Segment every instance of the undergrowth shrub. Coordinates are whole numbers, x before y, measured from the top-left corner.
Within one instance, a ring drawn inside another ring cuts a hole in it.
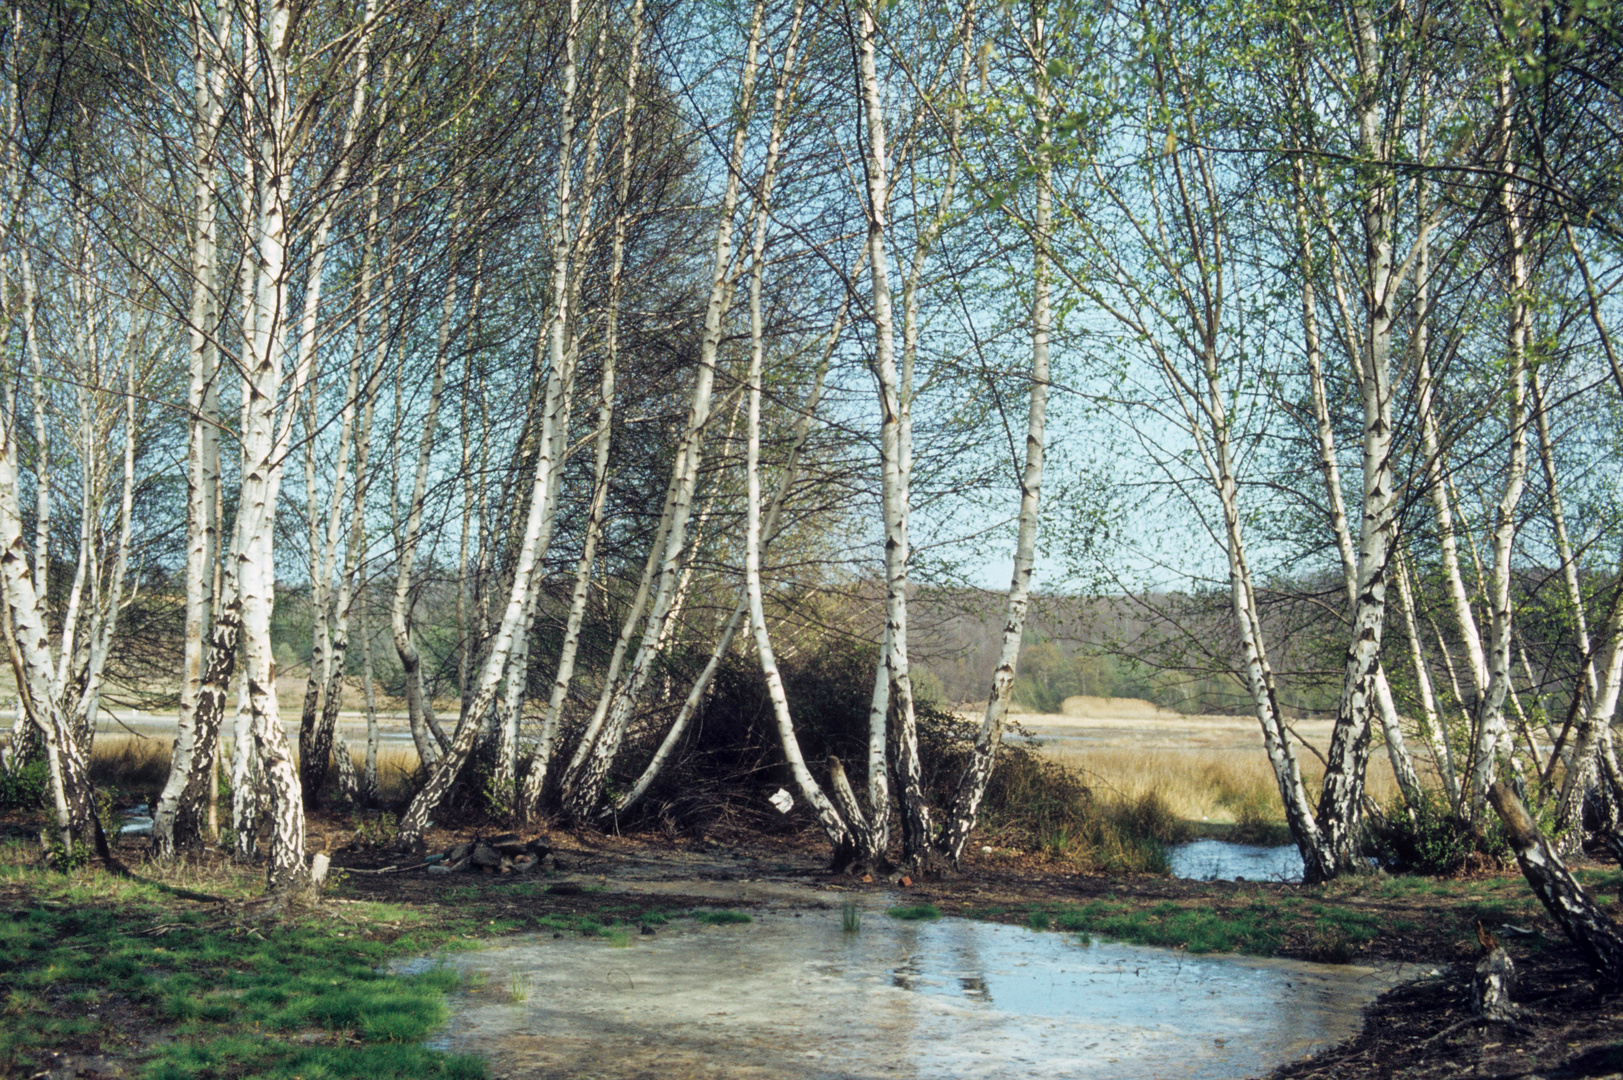
[[[44,805],[49,783],[48,763],[42,760],[29,762],[11,771],[0,767],[0,810],[31,810]]]
[[[1401,800],[1388,806],[1380,818],[1367,821],[1362,850],[1388,872],[1444,877],[1480,869],[1501,867],[1510,856],[1510,846],[1497,817],[1476,824],[1469,823],[1453,811],[1447,802],[1435,794],[1430,796],[1412,818]]]
[[[672,828],[702,832],[724,821],[774,832],[808,828],[813,821],[784,762],[772,708],[758,667],[752,658],[733,658],[718,671],[707,701],[693,721],[684,750],[653,786],[639,812]],[[1016,727],[1007,732],[980,811],[977,835],[971,843],[1020,848],[1095,869],[1165,871],[1165,845],[1185,838],[1185,827],[1155,792],[1131,800],[1099,798],[1075,772],[1034,752]],[[859,791],[867,755],[868,714],[878,653],[873,645],[833,642],[780,658],[784,685],[803,755],[816,774],[826,783],[828,757],[838,757]],[[979,723],[954,714],[920,685],[916,690],[915,713],[926,796],[935,807],[950,807],[974,745]],[[642,743],[623,753],[610,787],[629,787],[665,732],[665,722],[649,723]],[[765,799],[781,785],[796,795],[796,810],[781,816]],[[894,740],[889,752],[892,765],[899,759]],[[891,776],[892,792],[900,791],[899,779]]]
[[[1278,799],[1266,803],[1256,800],[1246,800],[1235,809],[1235,825],[1228,838],[1234,842],[1262,846],[1278,846],[1291,843],[1292,838],[1288,825],[1276,816],[1279,812]]]

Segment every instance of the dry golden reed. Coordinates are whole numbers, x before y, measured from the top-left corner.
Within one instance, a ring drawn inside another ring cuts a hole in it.
[[[1262,749],[1137,749],[1121,747],[1077,748],[1074,743],[1043,743],[1039,749],[1048,758],[1077,773],[1100,794],[1133,801],[1151,794],[1157,795],[1183,820],[1231,823],[1249,816],[1282,821],[1283,814],[1271,766]],[[1383,805],[1396,795],[1396,784],[1385,756],[1372,756],[1367,782],[1371,796]],[[1310,792],[1317,792],[1323,769],[1311,754],[1302,754],[1302,771]]]

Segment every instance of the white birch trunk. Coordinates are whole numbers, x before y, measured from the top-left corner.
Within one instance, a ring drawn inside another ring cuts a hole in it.
[[[835,850],[835,865],[847,863],[854,856],[868,862],[883,857],[883,850],[875,851],[873,830],[857,807],[837,763],[832,763],[836,788],[843,788],[842,809],[837,809],[809,770],[796,737],[784,687],[771,643],[764,610],[761,573],[762,540],[760,458],[761,395],[764,360],[764,341],[761,293],[764,273],[763,247],[768,216],[763,205],[756,214],[749,298],[751,345],[747,400],[745,582],[752,629],[784,753],[797,789],[812,807]],[[780,137],[784,84],[793,68],[793,51],[803,6],[797,2],[789,55],[781,69],[786,77],[780,81],[763,187],[768,188]]]
[[[687,726],[702,703],[713,679],[749,612],[748,588],[741,587],[739,599],[705,666],[691,688],[670,728],[647,766],[628,792],[614,804],[611,813],[616,816],[624,815],[644,797],[683,739]],[[850,296],[848,292],[843,296],[824,348],[808,397],[799,414],[793,439],[776,492],[763,520],[761,531],[762,556],[779,531],[782,509],[797,478],[799,461],[821,398],[829,364],[842,333],[849,308]],[[850,276],[854,277],[861,273],[867,258],[865,246]]]
[[[558,213],[553,252],[552,311],[546,336],[550,363],[536,448],[536,460],[526,523],[503,616],[482,669],[478,689],[460,719],[449,746],[424,785],[401,815],[397,842],[403,846],[418,845],[430,815],[446,795],[466,761],[483,726],[483,718],[494,703],[516,645],[521,651],[527,613],[533,611],[538,565],[544,553],[555,514],[561,451],[566,446],[567,412],[569,373],[564,370],[564,336],[567,327],[569,286],[567,226],[570,220],[570,176],[577,45],[580,21],[579,0],[570,0],[565,42],[558,170]]]
[[[741,168],[756,77],[763,22],[763,0],[757,0],[753,7],[738,95],[739,102],[728,161],[728,172],[718,213],[712,270],[698,366],[682,443],[677,452],[666,510],[669,526],[661,544],[655,543],[660,561],[659,577],[641,642],[625,678],[590,746],[583,737],[582,750],[564,778],[562,801],[566,813],[580,821],[593,814],[657,651],[674,599],[701,455],[704,432],[709,420],[717,354],[721,343],[724,309],[730,291],[726,271],[732,260],[733,218],[737,208]]]
[[[1452,753],[1443,728],[1433,687],[1406,562],[1400,552],[1394,552],[1394,560],[1397,566],[1398,597],[1400,610],[1404,617],[1410,653],[1410,662],[1415,675],[1422,715],[1421,722],[1436,772],[1442,780],[1451,805],[1458,811],[1460,791]]]
[[[269,625],[274,598],[274,518],[283,462],[301,388],[314,357],[301,355],[289,389],[289,414],[279,426],[276,408],[281,397],[286,346],[281,328],[286,310],[290,163],[287,159],[289,110],[287,70],[292,0],[275,0],[266,8],[265,97],[260,143],[259,207],[254,318],[245,369],[245,421],[242,436],[242,484],[237,526],[237,590],[241,610],[243,666],[251,712],[252,737],[271,791],[271,828],[266,886],[273,895],[300,892],[309,882],[304,861],[304,816],[299,781],[280,719]]]
[[[253,733],[252,712],[245,681],[239,679],[236,709],[234,715],[232,752],[230,769],[232,838],[233,857],[247,863],[257,857],[262,778]]]
[[[212,834],[207,822],[214,757],[217,752],[218,716],[212,727],[198,723],[209,629],[215,617],[214,579],[219,539],[217,516],[219,480],[218,338],[222,322],[218,292],[218,231],[216,201],[219,134],[224,115],[226,66],[221,50],[229,33],[230,5],[219,5],[218,22],[212,32],[204,21],[201,6],[194,0],[188,5],[194,44],[193,81],[196,113],[194,160],[195,178],[189,319],[189,440],[187,474],[187,551],[185,571],[185,636],[177,734],[172,750],[170,772],[155,810],[151,851],[161,859],[198,846]]]
[[[437,334],[430,393],[418,450],[404,534],[398,555],[396,582],[391,617],[394,641],[401,665],[412,728],[424,766],[433,765],[449,742],[438,723],[422,677],[421,658],[412,629],[412,591],[416,552],[421,539],[428,477],[438,424],[438,414],[442,399],[457,291],[458,246],[447,261],[445,285]]]
[[[1300,160],[1294,163],[1296,191],[1295,208],[1298,242],[1302,245],[1301,286],[1302,320],[1308,363],[1317,448],[1331,526],[1341,560],[1349,613],[1356,611],[1358,603],[1358,564],[1345,507],[1323,372],[1317,312],[1317,301],[1312,276],[1313,255],[1305,202],[1306,176]],[[1374,692],[1388,756],[1410,817],[1424,808],[1424,794],[1406,749],[1398,716],[1384,668],[1377,667],[1373,675]]]
[[[915,862],[923,858],[931,839],[929,809],[923,795],[908,654],[907,591],[909,480],[905,440],[909,421],[896,367],[893,316],[885,233],[890,195],[885,119],[877,80],[875,56],[877,30],[870,7],[862,6],[858,14],[858,62],[868,139],[865,149],[867,181],[867,239],[881,424],[882,516],[885,537],[886,619],[882,663],[887,669],[890,699],[884,708],[870,713],[870,814],[880,837],[890,810],[887,790],[875,781],[875,773],[884,774],[884,726],[892,707],[897,715],[898,776],[901,786],[904,857]]]
[[[1508,745],[1509,735],[1503,716],[1503,704],[1511,676],[1510,657],[1511,618],[1510,597],[1511,556],[1515,537],[1516,513],[1526,476],[1526,407],[1527,353],[1532,319],[1519,194],[1515,191],[1509,158],[1512,115],[1510,73],[1501,73],[1499,90],[1501,167],[1504,176],[1499,185],[1499,202],[1508,253],[1507,277],[1509,312],[1507,343],[1510,365],[1507,390],[1509,448],[1507,470],[1491,536],[1493,562],[1490,589],[1491,636],[1487,653],[1488,681],[1473,710],[1476,734],[1466,805],[1467,813],[1475,821],[1485,810],[1488,789],[1495,776],[1494,765],[1501,741]]]
[[[1329,866],[1309,867],[1303,880],[1315,881],[1360,868],[1357,847],[1369,746],[1371,713],[1375,709],[1385,608],[1386,577],[1396,506],[1392,465],[1392,395],[1390,358],[1393,309],[1400,277],[1394,266],[1394,179],[1383,165],[1367,181],[1362,197],[1368,312],[1359,354],[1355,356],[1363,408],[1361,448],[1363,481],[1356,587],[1341,695],[1315,821]],[[1376,87],[1382,46],[1374,13],[1359,5],[1353,11],[1359,67],[1365,81],[1355,105],[1361,151],[1374,162],[1385,162],[1387,145]]]

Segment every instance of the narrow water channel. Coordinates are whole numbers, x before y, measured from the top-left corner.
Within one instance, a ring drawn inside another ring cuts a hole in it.
[[[1298,882],[1302,880],[1304,865],[1300,852],[1294,845],[1262,846],[1206,839],[1171,846],[1168,850],[1170,871],[1174,877],[1204,881],[1223,880]]]
[[[922,1078],[1223,1078],[1252,1076],[1357,1032],[1360,1008],[1393,983],[1397,972],[1225,956],[1192,956],[1178,951],[1104,943],[1082,944],[1076,935],[953,919],[908,924],[865,910],[859,933],[843,932],[839,910],[764,912],[748,925],[706,926],[680,918],[619,947],[599,938],[528,936],[488,950],[413,964],[447,963],[464,973],[466,988],[454,995],[451,1022],[431,1046],[486,1056],[494,1077],[639,1078],[643,1077]]]

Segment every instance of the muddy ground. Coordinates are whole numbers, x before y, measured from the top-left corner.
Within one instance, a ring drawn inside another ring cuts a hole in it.
[[[932,903],[944,913],[1027,924],[1036,912],[1087,910],[1091,903],[1158,913],[1209,913],[1238,922],[1272,921],[1279,956],[1393,966],[1409,981],[1379,998],[1367,1011],[1364,1031],[1354,1039],[1274,1072],[1275,1078],[1469,1077],[1623,1077],[1623,998],[1597,994],[1580,959],[1512,872],[1480,875],[1468,882],[1408,889],[1380,878],[1314,889],[1283,883],[1182,881],[1163,877],[1078,874],[1063,864],[1012,852],[974,852],[958,874],[903,884],[885,876],[869,881],[827,872],[824,851],[815,836],[713,835],[702,841],[552,831],[543,888],[515,896],[515,879],[498,874],[370,873],[392,864],[386,852],[361,848],[335,852],[334,866],[351,868],[337,889],[345,896],[430,907],[453,904],[459,913],[537,926],[544,915],[587,915],[635,903],[681,906],[837,906],[859,892],[905,904]],[[1474,1023],[1468,1004],[1471,971],[1480,952],[1477,925],[1501,939],[1517,961],[1519,1020],[1515,1025]],[[1325,916],[1355,928],[1333,943],[1334,956],[1325,955]],[[430,835],[429,851],[441,850],[471,833]]]

